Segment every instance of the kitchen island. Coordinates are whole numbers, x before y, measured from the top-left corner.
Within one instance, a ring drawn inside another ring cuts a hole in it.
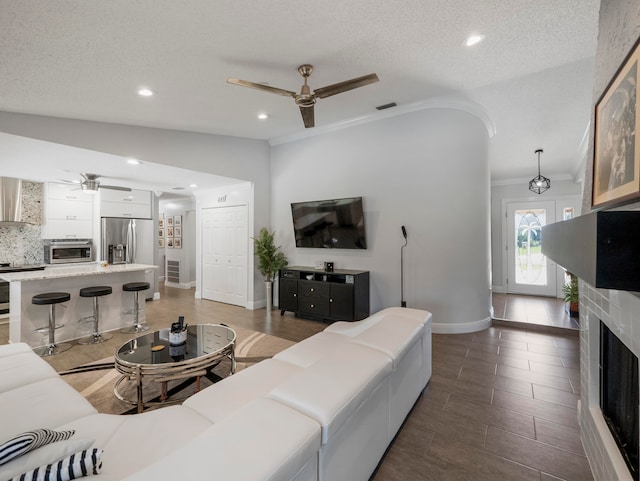
[[[100,332],[118,329],[133,324],[134,297],[131,293],[122,291],[122,285],[129,282],[145,282],[145,270],[156,269],[156,266],[141,264],[123,264],[102,266],[99,262],[59,266],[48,266],[43,270],[23,272],[0,273],[0,278],[10,282],[10,316],[9,338],[11,342],[25,342],[34,347],[46,345],[48,341],[47,333],[39,333],[34,330],[48,325],[48,306],[35,305],[30,301],[34,295],[49,292],[68,292],[71,296],[70,301],[56,306],[56,323],[65,325],[55,332],[56,342],[68,341],[91,335],[93,327],[92,323],[78,323],[79,320],[92,315],[93,309],[92,299],[79,297],[80,289],[92,286],[111,286],[113,290],[112,294],[100,297]],[[139,314],[144,317],[144,311]]]

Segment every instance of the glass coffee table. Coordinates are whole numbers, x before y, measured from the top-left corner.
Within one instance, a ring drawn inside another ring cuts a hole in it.
[[[236,332],[227,326],[214,324],[197,324],[187,326],[186,342],[178,346],[171,345],[169,341],[169,329],[164,329],[146,334],[128,341],[115,351],[115,368],[122,375],[115,385],[114,393],[117,398],[126,403],[137,406],[138,412],[142,412],[144,408],[170,402],[175,403],[183,401],[185,397],[167,399],[167,382],[196,377],[196,390],[200,390],[200,377],[206,375],[208,370],[226,358],[231,361],[230,375],[234,373],[236,366],[234,350],[236,339]],[[154,381],[161,384],[160,401],[144,401],[144,386],[147,381]],[[136,383],[136,399],[129,399],[120,392],[120,385],[126,380]]]

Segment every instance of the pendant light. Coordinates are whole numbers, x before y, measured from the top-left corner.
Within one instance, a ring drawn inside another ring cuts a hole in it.
[[[540,174],[540,154],[544,151],[541,149],[537,149],[534,153],[538,155],[538,175],[532,179],[529,183],[529,190],[538,194],[541,194],[550,188],[551,182],[549,178],[545,177]]]

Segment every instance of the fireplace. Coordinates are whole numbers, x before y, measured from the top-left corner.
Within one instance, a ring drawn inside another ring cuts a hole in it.
[[[603,416],[634,480],[639,481],[639,444],[640,440],[639,429],[639,396],[638,359],[602,321],[600,321],[600,404]]]

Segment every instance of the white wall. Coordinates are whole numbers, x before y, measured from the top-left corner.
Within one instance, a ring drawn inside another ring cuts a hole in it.
[[[552,178],[551,188],[541,195],[535,194],[528,190],[528,180],[508,185],[492,186],[491,191],[491,261],[492,287],[495,292],[506,292],[505,277],[506,268],[505,263],[505,230],[502,225],[506,220],[503,209],[504,202],[547,201],[552,201],[564,199],[568,196],[575,196],[579,201],[582,190],[582,184],[567,180],[555,182]],[[536,175],[534,171],[532,178]]]
[[[481,119],[460,110],[435,108],[366,124],[329,134],[272,147],[271,161],[272,193],[271,201],[272,227],[276,232],[276,241],[282,245],[291,265],[314,266],[317,261],[334,261],[336,269],[367,269],[371,274],[371,313],[388,306],[400,306],[400,248],[404,242],[401,232],[401,224],[407,227],[409,243],[405,251],[405,297],[408,307],[429,309],[434,314],[434,332],[467,332],[482,329],[488,325],[490,308],[489,261],[489,198],[488,133]],[[368,248],[364,250],[336,250],[295,248],[290,203],[363,195]]]

